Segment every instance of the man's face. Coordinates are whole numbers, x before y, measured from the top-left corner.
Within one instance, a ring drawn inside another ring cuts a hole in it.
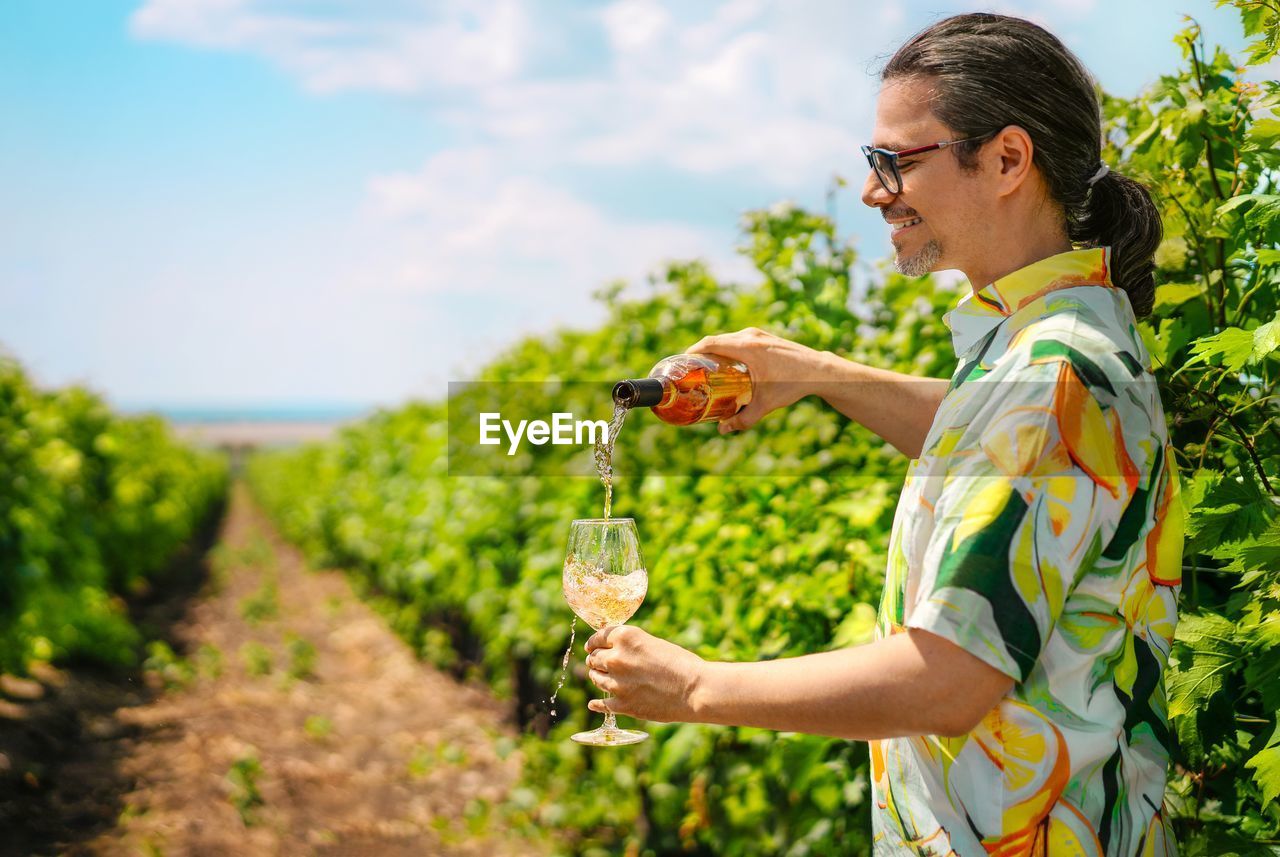
[[[866,205],[877,207],[892,227],[891,239],[895,249],[894,268],[907,276],[921,276],[935,270],[963,267],[962,251],[979,240],[983,224],[981,194],[975,194],[974,176],[962,171],[953,150],[941,149],[899,160],[902,189],[896,196],[886,191],[873,171],[869,171],[861,196]],[[878,97],[872,145],[896,151],[954,139],[956,135],[932,115],[928,107],[933,85],[925,78],[904,78],[885,84]],[[895,225],[918,219],[922,222],[900,228]]]

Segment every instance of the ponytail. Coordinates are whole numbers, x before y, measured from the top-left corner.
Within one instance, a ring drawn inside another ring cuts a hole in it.
[[[1089,190],[1082,207],[1068,218],[1068,236],[1073,243],[1111,247],[1111,277],[1113,284],[1127,292],[1136,318],[1143,318],[1151,313],[1154,302],[1154,255],[1162,239],[1163,232],[1160,214],[1145,185],[1110,170],[1098,179]]]

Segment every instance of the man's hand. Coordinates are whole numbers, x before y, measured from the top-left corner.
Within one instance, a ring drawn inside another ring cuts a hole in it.
[[[872,367],[823,351],[818,351],[751,327],[735,333],[707,336],[688,349],[689,353],[714,353],[746,363],[752,375],[753,400],[736,415],[718,423],[721,433],[748,428],[773,410],[790,405],[810,394],[817,395],[837,410],[876,433],[912,459],[919,456],[940,403],[949,387],[948,380],[922,378]]]
[[[773,410],[791,405],[814,391],[814,382],[824,374],[820,352],[753,327],[733,333],[707,336],[688,349],[686,353],[714,353],[745,363],[751,373],[753,386],[752,401],[736,415],[720,421],[719,428],[721,433],[749,428]]]
[[[692,652],[653,636],[637,627],[622,625],[607,628],[594,634],[586,643],[588,676],[600,689],[612,695],[609,699],[590,701],[588,707],[597,712],[607,711],[658,722],[690,722],[696,719],[693,697],[706,662]]]

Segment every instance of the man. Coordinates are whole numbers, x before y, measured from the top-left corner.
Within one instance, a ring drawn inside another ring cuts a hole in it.
[[[1178,485],[1158,392],[1133,319],[1150,312],[1160,216],[1142,186],[1100,166],[1100,114],[1090,75],[1054,36],[1021,19],[978,13],[943,20],[917,35],[896,53],[884,70],[863,198],[891,223],[898,270],[910,275],[959,268],[973,288],[946,317],[959,363],[951,381],[916,379],[844,360],[755,330],[707,337],[689,350],[717,352],[747,362],[758,392],[749,407],[721,424],[721,431],[745,430],[769,412],[815,393],[913,458],[890,536],[888,568],[874,643],[840,651],[755,663],[712,663],[634,627],[606,628],[587,641],[589,676],[613,698],[592,701],[591,708],[656,720],[742,725],[871,741],[875,853],[934,855],[1119,855],[1176,853],[1162,808],[1169,738],[1162,679],[1176,622],[1182,539]]]

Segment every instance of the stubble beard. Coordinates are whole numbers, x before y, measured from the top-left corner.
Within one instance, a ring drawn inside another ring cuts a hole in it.
[[[919,277],[924,276],[933,271],[941,259],[941,247],[936,239],[929,239],[921,249],[912,255],[906,256],[899,252],[895,252],[894,263],[895,269],[900,273],[909,277]]]

